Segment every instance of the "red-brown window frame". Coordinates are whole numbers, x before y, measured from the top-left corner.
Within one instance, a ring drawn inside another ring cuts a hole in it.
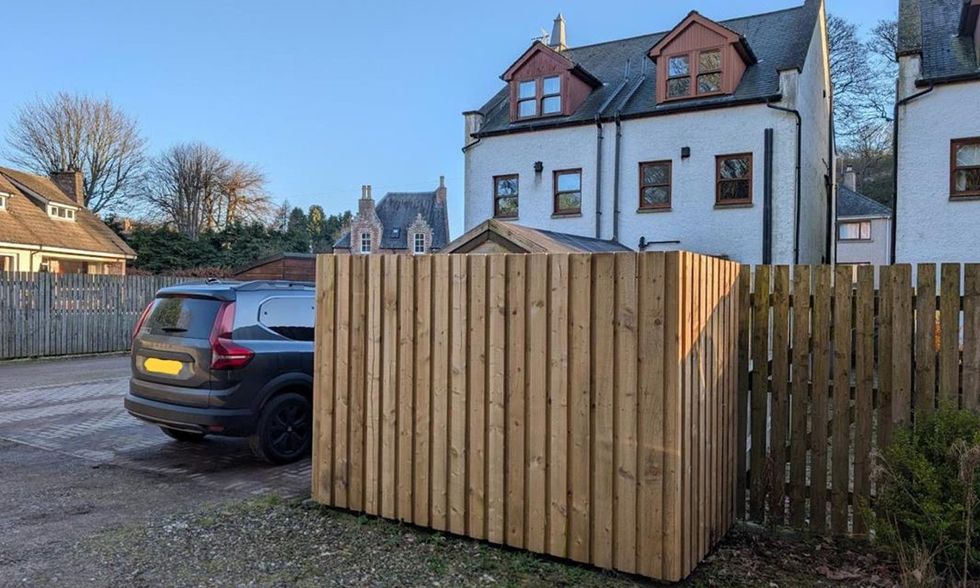
[[[716,190],[716,202],[716,207],[741,206],[752,204],[754,193],[754,168],[753,153],[735,153],[737,154],[716,155],[716,172],[715,176]],[[748,177],[744,179],[734,180],[722,179],[721,175],[722,161],[732,159],[739,159],[744,158],[748,159]],[[749,190],[749,196],[747,199],[731,200],[721,200],[721,190],[722,182],[741,181],[748,180]]]
[[[582,168],[571,168],[573,169],[553,170],[553,216],[573,216],[581,214],[582,194],[583,190],[582,181]],[[558,191],[558,176],[565,174],[578,174],[579,178],[579,207],[576,209],[559,209],[558,205],[559,201],[558,197],[562,193],[566,193]]]
[[[639,202],[639,210],[648,211],[657,211],[670,210],[672,207],[672,160],[661,160],[657,161],[648,161],[639,163],[639,180],[638,178],[639,190],[638,194]],[[656,165],[666,165],[667,169],[667,184],[645,184],[643,171],[645,166],[653,166]],[[644,189],[650,187],[660,187],[665,185],[668,190],[668,200],[666,204],[650,205],[644,204],[643,193]]]
[[[970,190],[961,192],[956,189],[956,174],[958,170],[965,169],[978,169],[980,166],[968,166],[960,167],[956,165],[958,147],[968,145],[980,145],[980,137],[971,137],[967,138],[952,139],[951,143],[950,152],[950,200],[963,199],[973,199],[980,198],[980,190]]]
[[[503,219],[513,219],[518,218],[520,207],[520,185],[519,174],[505,174],[503,175],[493,176],[493,196],[494,218]],[[497,191],[498,187],[498,180],[515,179],[518,183],[518,188],[516,196],[504,196],[507,198],[516,197],[518,202],[518,208],[516,213],[504,215],[500,214],[498,204],[500,197]]]
[[[725,59],[725,46],[716,47],[709,47],[688,51],[684,51],[665,55],[663,96],[665,101],[685,100],[726,94],[725,87],[724,73],[726,64]],[[701,74],[700,67],[700,54],[715,51],[719,52],[719,69],[704,73],[718,73],[722,77],[718,91],[707,93],[698,93],[698,78]],[[673,78],[669,77],[670,59],[686,55],[688,58],[689,68],[687,77],[690,83],[690,91],[687,95],[671,97],[669,93],[669,80],[674,79],[683,79],[679,76]]]
[[[565,77],[560,73],[542,75],[538,77],[515,80],[514,93],[515,100],[514,113],[516,120],[526,120],[557,116],[561,116],[565,113],[566,99],[566,94],[565,90],[566,82]],[[526,101],[530,101],[530,98],[522,100],[520,97],[520,85],[529,82],[535,82],[535,96],[533,99],[535,102],[536,108],[535,115],[521,116],[520,111],[520,103]],[[556,96],[560,99],[560,107],[558,112],[548,113],[544,113],[543,106],[545,98],[554,97]],[[547,78],[557,78],[559,81],[559,92],[546,94],[544,91],[544,80]]]

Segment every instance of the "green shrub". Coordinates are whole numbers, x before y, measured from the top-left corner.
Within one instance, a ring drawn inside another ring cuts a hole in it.
[[[907,553],[911,550],[928,553],[937,572],[946,577],[967,575],[976,577],[980,568],[980,539],[973,530],[979,511],[976,498],[980,485],[974,474],[980,452],[980,418],[970,412],[944,408],[929,416],[920,419],[914,427],[897,430],[889,447],[884,450],[877,475],[878,491],[876,508],[873,517],[876,534],[882,540]],[[970,557],[964,559],[968,548]]]

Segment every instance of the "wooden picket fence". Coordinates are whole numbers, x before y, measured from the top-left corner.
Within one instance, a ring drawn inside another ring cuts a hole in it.
[[[12,272],[0,272],[0,360],[25,358],[127,351],[130,347],[132,329],[140,314],[159,288],[179,283],[179,278],[156,276],[117,276]]]
[[[914,268],[907,265],[881,267],[877,282],[873,267],[786,266],[743,268],[740,278],[739,347],[739,436],[747,450],[739,452],[738,471],[748,473],[737,480],[738,515],[754,521],[805,529],[822,534],[862,536],[869,531],[861,507],[874,505],[873,465],[875,452],[886,446],[895,427],[914,423],[915,416],[934,411],[941,402],[972,410],[980,410],[980,265],[943,264],[937,273],[937,266],[928,264]]]
[[[682,580],[736,519],[737,284],[739,265],[686,253],[584,254],[385,256],[319,256],[313,495],[318,502],[529,550],[665,580]]]

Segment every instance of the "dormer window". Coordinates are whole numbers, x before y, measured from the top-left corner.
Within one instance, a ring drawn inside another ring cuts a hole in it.
[[[536,40],[532,45],[501,77],[509,84],[510,112],[511,121],[521,121],[539,117],[572,115],[594,90],[601,87],[602,83],[563,53]]]
[[[697,13],[693,12],[659,41],[649,52],[649,57],[657,63],[657,80],[656,97],[658,102],[688,99],[735,93],[746,69],[757,61],[746,40],[738,33]]]
[[[561,114],[562,110],[561,85],[561,76],[550,76],[518,82],[518,117],[523,118]]]
[[[360,252],[363,254],[367,254],[371,253],[372,247],[371,232],[362,232],[360,236]]]
[[[5,211],[7,208],[7,201],[9,197],[9,195],[5,193],[0,193],[0,211]]]
[[[48,206],[48,211],[49,217],[58,220],[74,221],[76,217],[75,209],[67,207],[52,204]]]
[[[425,233],[415,233],[413,241],[414,241],[414,248],[413,250],[415,254],[421,254],[425,253]]]

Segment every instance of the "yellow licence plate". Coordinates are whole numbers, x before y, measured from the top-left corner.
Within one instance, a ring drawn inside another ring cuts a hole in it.
[[[183,363],[175,360],[166,360],[155,358],[149,358],[144,361],[144,369],[148,372],[175,376],[179,374],[183,367]]]

